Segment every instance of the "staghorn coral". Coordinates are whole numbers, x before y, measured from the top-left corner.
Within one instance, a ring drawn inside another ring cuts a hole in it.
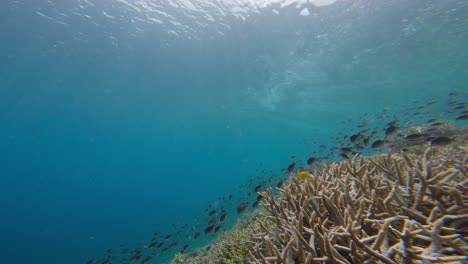
[[[311,178],[302,182],[294,175],[276,199],[271,189],[263,193],[266,212],[260,213],[253,237],[254,243],[249,253],[251,263],[409,263],[460,262],[468,260],[468,204],[467,154],[465,147],[444,147],[438,148],[426,149],[422,155],[394,154],[381,155],[370,158],[355,157],[349,161],[331,164],[327,168],[313,171]]]

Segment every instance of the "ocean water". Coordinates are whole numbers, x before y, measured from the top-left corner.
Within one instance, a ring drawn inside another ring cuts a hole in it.
[[[168,234],[178,245],[164,253],[159,249],[151,263],[166,263],[186,244],[190,245],[189,252],[206,246],[220,234],[203,234],[208,219],[206,210],[225,208],[228,216],[221,229],[229,230],[239,218],[236,209],[240,203],[252,201],[250,184],[272,178],[271,185],[289,176],[282,170],[294,161],[303,163],[309,156],[324,156],[344,138],[358,131],[360,122],[382,129],[387,122],[397,119],[408,124],[422,122],[434,116],[464,126],[446,103],[451,93],[466,101],[468,90],[468,1],[443,0],[348,0],[166,0],[53,0],[43,1],[5,0],[0,3],[0,201],[0,263],[77,264],[93,259],[100,264],[111,250],[113,264],[129,257],[122,251],[148,247],[156,231],[158,244]],[[437,102],[418,116],[416,108],[432,101]],[[343,158],[332,152],[326,159],[339,160]],[[364,155],[386,150],[365,149]],[[197,241],[192,236],[197,232],[203,233]]]

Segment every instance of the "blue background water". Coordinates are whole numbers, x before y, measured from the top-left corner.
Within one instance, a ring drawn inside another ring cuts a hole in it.
[[[316,7],[309,3],[288,5],[287,1],[201,1],[33,1],[7,0],[0,3],[0,150],[0,263],[83,263],[89,258],[103,256],[105,250],[123,243],[132,246],[147,244],[153,232],[171,233],[173,224],[193,224],[195,216],[203,219],[205,206],[232,192],[237,198],[249,175],[255,175],[259,167],[278,172],[289,163],[291,154],[305,159],[321,144],[332,145],[336,133],[355,133],[355,126],[341,121],[350,119],[358,121],[364,113],[382,114],[384,108],[402,116],[401,106],[412,106],[432,100],[445,101],[450,90],[466,93],[468,74],[468,1],[339,1],[328,6]],[[433,110],[436,115],[446,110],[441,103]],[[309,9],[309,16],[299,15],[303,8]]]

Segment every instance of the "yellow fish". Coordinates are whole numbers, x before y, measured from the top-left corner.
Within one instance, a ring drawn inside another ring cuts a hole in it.
[[[311,176],[310,172],[306,171],[300,171],[298,174],[299,179],[302,181],[303,181],[311,177]]]

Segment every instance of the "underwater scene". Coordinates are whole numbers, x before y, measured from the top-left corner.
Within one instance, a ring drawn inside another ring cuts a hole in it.
[[[140,264],[334,263],[345,264],[368,263],[468,263],[468,0],[62,0],[3,0],[0,4],[1,61],[0,66],[0,264]]]

